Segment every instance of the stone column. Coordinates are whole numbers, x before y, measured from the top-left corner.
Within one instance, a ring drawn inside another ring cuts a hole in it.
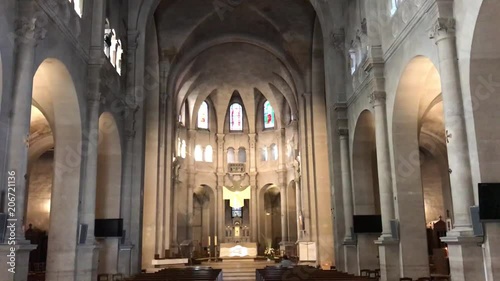
[[[341,166],[342,188],[344,213],[345,235],[343,240],[344,250],[344,255],[345,268],[348,273],[354,274],[358,274],[358,267],[356,242],[353,231],[353,201],[350,160],[349,147],[349,142],[348,129],[342,128],[338,130],[340,138],[340,152]]]
[[[282,238],[282,242],[287,242],[288,240],[287,228],[286,213],[286,187],[282,184],[280,187],[280,197],[281,217],[281,228]]]
[[[160,103],[159,130],[159,139],[157,172],[156,199],[156,206],[157,210],[156,215],[156,230],[155,253],[159,258],[164,258],[165,241],[164,232],[166,228],[164,224],[165,220],[165,201],[166,197],[165,192],[166,177],[165,179],[166,159],[166,153],[165,153],[167,141],[166,130],[166,123],[167,115],[166,111],[167,95],[161,92],[160,97],[161,105]]]
[[[96,242],[94,236],[95,212],[96,208],[96,188],[99,132],[99,118],[101,98],[100,87],[100,72],[102,64],[97,63],[89,65],[88,77],[89,75],[87,106],[88,106],[86,138],[84,145],[84,161],[82,162],[84,166],[83,191],[82,197],[83,197],[82,207],[80,213],[80,223],[87,226],[87,233],[86,242],[77,246],[77,280],[97,280],[97,269],[98,251]],[[47,263],[47,276],[52,280],[56,280],[52,274],[57,274],[57,270]]]
[[[19,1],[19,27],[21,31],[16,35],[15,40],[16,46],[15,69],[13,85],[13,96],[11,108],[9,143],[9,156],[7,170],[15,173],[8,176],[15,177],[15,181],[8,180],[15,183],[16,210],[15,215],[16,221],[16,239],[20,241],[25,239],[23,230],[27,200],[27,178],[28,154],[32,97],[34,70],[35,48],[39,41],[44,39],[46,31],[40,22],[44,20],[35,9],[35,1]],[[7,201],[12,196],[8,195]]]
[[[250,164],[249,173],[250,179],[251,197],[250,201],[251,201],[250,211],[251,217],[250,216],[251,228],[251,242],[257,242],[258,238],[258,219],[257,202],[258,198],[257,191],[258,190],[257,183],[256,160],[257,156],[256,151],[256,134],[249,134],[249,156]]]
[[[196,130],[190,129],[188,132],[188,142],[189,146],[188,157],[188,175],[187,198],[187,216],[188,222],[187,237],[188,241],[193,239],[193,219],[194,213],[193,206],[193,199],[195,180],[196,173],[195,170],[195,156],[196,134]]]
[[[453,230],[440,240],[448,244],[451,273],[453,281],[480,280],[484,279],[482,249],[478,245],[483,242],[481,238],[473,236],[472,225],[469,210],[470,206],[474,206],[474,198],[469,154],[463,102],[460,82],[455,32],[455,21],[451,18],[438,18],[431,36],[435,41],[438,50],[441,82],[447,143],[447,150],[453,206]]]
[[[395,214],[393,193],[389,146],[388,139],[386,108],[386,93],[381,91],[372,93],[370,97],[374,109],[376,144],[377,161],[379,184],[380,201],[382,221],[382,234],[376,242],[379,246],[379,252],[381,276],[381,281],[387,281],[396,280],[400,277],[399,268],[399,252],[398,241],[392,238],[391,225],[391,220],[395,219]]]
[[[131,224],[131,214],[132,210],[131,206],[132,190],[132,172],[131,174],[133,157],[133,142],[135,135],[134,125],[135,121],[135,116],[136,109],[134,108],[127,107],[125,122],[126,122],[125,137],[125,152],[123,156],[123,161],[121,203],[120,213],[123,220],[123,228],[125,232],[124,242],[120,244],[119,249],[118,272],[127,277],[131,275],[131,251],[134,246],[130,238]]]
[[[217,207],[217,213],[216,226],[218,234],[218,245],[225,240],[225,235],[224,205],[223,194],[223,190],[225,170],[224,161],[225,158],[224,143],[225,134],[219,133],[216,134],[217,138],[217,188],[216,192],[217,202],[216,209]]]
[[[8,137],[8,157],[7,168],[9,172],[6,178],[9,183],[9,187],[15,187],[15,191],[11,189],[7,190],[6,182],[2,188],[6,194],[6,203],[11,198],[15,198],[15,214],[6,209],[1,211],[8,213],[10,218],[15,220],[8,222],[15,224],[15,228],[7,231],[7,238],[10,232],[15,233],[16,253],[16,275],[7,272],[10,267],[7,263],[10,259],[7,255],[12,254],[10,250],[11,246],[6,244],[0,244],[0,268],[4,274],[3,280],[26,280],[28,275],[29,252],[37,247],[25,240],[24,227],[27,205],[28,154],[31,110],[34,69],[35,50],[37,43],[45,37],[46,29],[39,23],[44,20],[44,14],[36,11],[36,1],[18,1],[19,31],[15,36],[17,50],[15,60],[15,70],[13,84],[13,94],[10,117],[10,133]]]

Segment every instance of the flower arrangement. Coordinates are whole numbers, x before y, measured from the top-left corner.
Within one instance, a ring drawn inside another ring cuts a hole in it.
[[[275,250],[273,248],[269,247],[268,246],[265,250],[264,254],[267,259],[270,260],[274,258],[275,254]]]

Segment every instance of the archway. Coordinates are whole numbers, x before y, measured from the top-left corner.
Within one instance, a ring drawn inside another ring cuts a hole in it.
[[[281,201],[280,190],[275,184],[269,184],[260,189],[259,200],[259,218],[260,216],[259,225],[260,235],[259,239],[260,245],[260,251],[263,251],[268,248],[273,248],[277,254],[282,239],[281,218]]]
[[[203,185],[194,189],[193,198],[193,224],[192,222],[193,244],[195,253],[193,257],[207,257],[209,248],[213,257],[214,250],[213,246],[215,242],[215,223],[214,219],[216,219],[215,210],[215,197],[213,190],[209,186]]]
[[[447,268],[439,265],[446,264],[446,254],[445,245],[439,242],[439,236],[446,235],[446,225],[444,221],[451,212],[451,193],[449,185],[449,180],[446,150],[446,139],[444,125],[443,103],[441,97],[441,83],[438,71],[430,59],[421,56],[415,58],[408,64],[401,77],[394,106],[393,125],[393,136],[394,156],[396,163],[395,175],[398,201],[398,212],[400,223],[401,255],[403,262],[404,276],[417,277],[428,271],[447,274]],[[426,250],[422,247],[417,250],[413,247],[417,243],[428,246]]]
[[[64,64],[55,59],[49,58],[42,62],[34,75],[33,88],[33,102],[46,119],[53,134],[54,156],[53,179],[51,191],[50,210],[50,218],[48,230],[48,238],[46,276],[46,280],[56,280],[61,278],[71,280],[74,276],[75,266],[78,213],[79,198],[82,130],[79,105],[76,91],[70,74]],[[30,155],[36,154],[34,150],[30,150]],[[29,163],[29,168],[34,166]],[[44,150],[42,145],[40,151]],[[32,184],[31,189],[35,188]]]
[[[45,266],[47,259],[47,248],[50,217],[52,191],[54,171],[54,144],[53,133],[47,119],[37,107],[32,105],[31,110],[30,135],[30,144],[28,160],[28,173],[29,177],[27,189],[28,193],[26,219],[28,226],[26,233],[26,239],[37,245],[37,249],[33,250],[30,254],[29,264],[32,272],[45,272]]]
[[[480,7],[473,34],[470,58],[470,71],[468,79],[470,84],[470,92],[473,112],[467,116],[474,117],[470,127],[474,127],[477,147],[477,162],[479,167],[473,169],[475,183],[480,182],[500,182],[500,155],[496,152],[500,146],[500,113],[498,109],[500,105],[500,97],[498,93],[500,77],[500,51],[497,47],[500,39],[498,27],[500,23],[498,15],[500,11],[500,2],[491,0],[476,1]],[[500,278],[500,266],[498,262],[500,258],[500,251],[497,246],[500,241],[500,228],[497,223],[485,223],[485,266],[488,280],[495,280]],[[477,199],[477,188],[474,186],[474,190]],[[475,159],[471,159],[473,164]]]
[[[376,149],[375,136],[375,123],[373,114],[370,111],[366,110],[359,115],[355,128],[352,149],[353,208],[354,215],[380,215],[380,199],[378,179],[378,173]],[[357,237],[358,264],[359,268],[354,269],[355,273],[363,269],[375,269],[379,266],[378,255],[378,247],[372,242],[378,239],[381,233],[359,233]]]
[[[105,112],[99,117],[99,131],[98,154],[97,168],[96,191],[96,219],[116,219],[121,217],[120,207],[121,205],[121,183],[122,155],[119,131],[115,119],[111,113]],[[114,274],[118,273],[118,254],[120,241],[118,236],[111,238],[96,238],[100,242],[98,272],[100,274]]]

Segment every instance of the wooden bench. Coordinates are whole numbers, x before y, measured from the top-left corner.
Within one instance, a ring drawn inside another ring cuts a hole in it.
[[[268,267],[264,269],[260,269],[256,270],[256,281],[280,281],[290,279],[304,281],[331,281],[375,281],[379,278],[371,277],[367,277],[357,276],[333,270],[322,270],[310,267],[301,266],[297,266],[297,267],[285,269]]]
[[[220,269],[202,268],[171,268],[169,269],[164,269],[155,273],[142,273],[137,275],[132,278],[126,279],[124,280],[137,281],[149,281],[153,280],[162,281],[222,281],[222,272]]]

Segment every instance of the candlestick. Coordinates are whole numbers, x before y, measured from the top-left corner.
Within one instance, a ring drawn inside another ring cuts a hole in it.
[[[214,240],[214,245],[217,246],[217,235],[215,235]]]
[[[208,236],[208,246],[212,245],[211,244],[211,238],[212,237]]]

